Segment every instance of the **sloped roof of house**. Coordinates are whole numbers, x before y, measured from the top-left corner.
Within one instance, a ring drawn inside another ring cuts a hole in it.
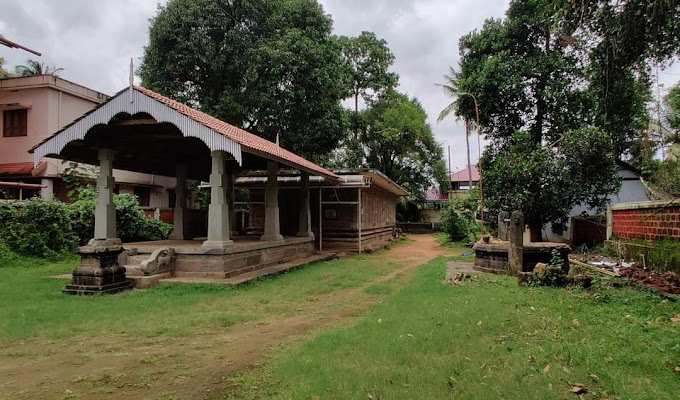
[[[18,176],[31,175],[34,168],[33,162],[19,162],[17,163],[0,163],[0,176]]]
[[[468,182],[469,178],[468,167],[462,170],[455,173],[451,174],[451,182]],[[472,174],[472,181],[474,182],[479,181],[480,177],[479,171],[475,165],[471,165],[470,170]]]
[[[239,161],[241,148],[247,152],[280,162],[284,164],[332,179],[340,179],[336,174],[283,148],[276,144],[242,129],[227,123],[200,111],[141,86],[134,86],[134,90],[137,94],[130,92],[130,99],[135,101],[128,101],[126,96],[129,89],[122,90],[106,101],[32,148],[30,152],[34,152],[39,156],[58,153],[68,141],[82,138],[91,127],[102,121],[107,121],[117,113],[124,112],[131,114],[164,106],[182,115],[168,115],[167,111],[160,111],[166,114],[166,120],[188,126],[188,122],[201,124],[192,126],[200,127],[201,132],[196,132],[196,129],[187,129],[191,132],[183,132],[187,137],[187,134],[201,138],[212,149],[221,149],[226,146],[239,154],[233,154]],[[76,124],[84,125],[78,128],[78,132],[74,132]],[[150,101],[157,103],[141,105]],[[64,138],[57,137],[64,132]],[[45,149],[38,149],[43,145]]]

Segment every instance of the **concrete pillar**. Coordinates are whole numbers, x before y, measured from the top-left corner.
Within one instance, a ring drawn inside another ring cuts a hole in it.
[[[278,203],[278,183],[277,179],[278,175],[278,163],[274,161],[267,161],[267,182],[265,190],[265,220],[264,233],[261,237],[261,241],[276,241],[283,240],[283,237],[280,233],[279,206]]]
[[[235,195],[234,176],[233,172],[229,171],[226,175],[227,179],[227,201],[229,213],[230,233],[233,236],[238,235],[234,228],[235,224]]]
[[[202,245],[203,248],[212,249],[224,249],[234,245],[230,238],[229,212],[227,201],[227,181],[225,168],[226,154],[224,151],[211,151],[212,163],[212,168],[210,177],[211,193],[211,201],[209,205],[208,218],[208,232],[207,239]]]
[[[115,181],[112,174],[113,170],[114,151],[110,149],[100,149],[98,154],[100,173],[97,179],[98,199],[95,211],[95,220],[94,239],[99,240],[116,239],[116,211],[113,199]]]
[[[310,196],[309,185],[309,174],[305,172],[301,172],[300,200],[299,209],[299,227],[297,235],[299,237],[305,237],[314,238],[311,228]]]
[[[186,203],[186,184],[187,168],[186,164],[176,164],[176,175],[175,196],[174,213],[173,232],[169,239],[178,240],[184,240],[184,211]]]
[[[41,194],[40,192],[41,199],[46,200],[46,201],[53,200],[54,196],[54,191],[53,180],[44,178],[42,179],[41,180],[41,184],[47,187],[41,188]]]
[[[514,211],[511,215],[508,236],[509,242],[508,261],[509,271],[511,275],[518,275],[523,269],[523,243],[524,225],[523,214],[519,211]]]

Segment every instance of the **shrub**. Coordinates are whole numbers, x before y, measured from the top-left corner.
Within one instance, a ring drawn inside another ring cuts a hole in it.
[[[94,214],[96,206],[96,202],[97,192],[91,186],[80,190],[76,201],[69,206],[71,214],[72,228],[78,236],[79,245],[85,245],[90,239],[94,237]]]
[[[5,242],[1,239],[0,240],[0,267],[6,266],[9,263],[13,261],[18,257]]]
[[[456,198],[448,201],[441,210],[441,218],[440,229],[453,241],[460,241],[466,239],[476,240],[476,232],[478,232],[478,226],[475,220],[476,199],[472,196],[464,199]],[[474,238],[468,238],[471,234]]]
[[[17,215],[16,222],[13,228],[15,236],[13,244],[19,253],[44,257],[52,257],[62,252],[75,250],[78,243],[78,237],[73,230],[69,206],[59,201],[46,201],[38,199],[24,201]]]

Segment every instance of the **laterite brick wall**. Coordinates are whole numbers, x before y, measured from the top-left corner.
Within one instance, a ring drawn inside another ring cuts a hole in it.
[[[651,202],[629,203],[622,203],[611,207],[611,236],[615,237],[624,238],[652,240],[661,239],[671,239],[680,240],[680,204],[674,203],[669,205],[669,201],[649,201]]]

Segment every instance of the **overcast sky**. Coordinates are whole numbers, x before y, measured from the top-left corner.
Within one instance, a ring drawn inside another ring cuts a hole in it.
[[[375,32],[378,37],[385,39],[396,57],[394,69],[400,76],[400,90],[420,99],[427,111],[437,139],[446,147],[451,145],[452,171],[465,167],[465,145],[463,125],[452,120],[436,123],[438,112],[452,100],[445,97],[435,83],[441,83],[449,66],[458,66],[458,39],[467,32],[480,27],[485,19],[503,17],[508,0],[320,0],[326,12],[332,15],[336,34],[355,36],[366,30]],[[113,94],[128,84],[130,57],[138,64],[148,40],[148,19],[155,15],[158,1],[154,0],[0,0],[0,33],[9,39],[43,53],[39,60],[47,64],[65,68],[61,77],[108,94]],[[27,59],[36,57],[23,51],[1,46],[0,56],[5,58],[7,67],[25,63]],[[680,80],[680,68],[674,68],[660,74],[660,80],[668,86]],[[476,140],[471,140],[473,161],[477,158]]]

